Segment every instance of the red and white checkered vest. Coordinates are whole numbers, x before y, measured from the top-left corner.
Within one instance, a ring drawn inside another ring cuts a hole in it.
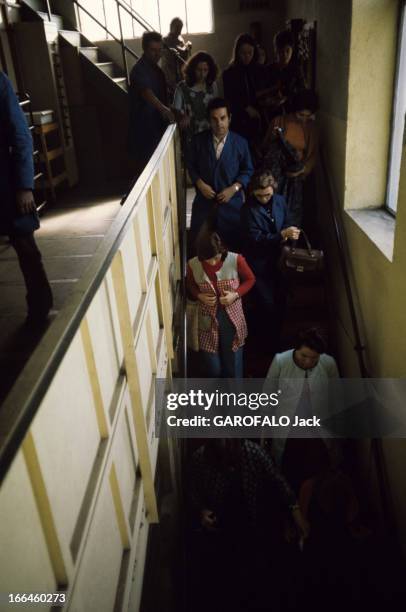
[[[199,349],[213,353],[218,352],[219,346],[219,326],[216,317],[218,302],[213,306],[206,305],[199,301]],[[236,291],[240,284],[237,266],[237,260],[238,254],[229,251],[220,270],[216,272],[218,288],[221,294],[222,290]],[[225,307],[225,311],[234,325],[236,331],[231,350],[236,351],[244,344],[247,333],[247,328],[242,306],[242,299],[238,299],[230,305]],[[209,278],[206,274],[201,263],[196,256],[188,262],[193,274],[195,282],[199,287],[200,293],[216,294],[215,289]]]

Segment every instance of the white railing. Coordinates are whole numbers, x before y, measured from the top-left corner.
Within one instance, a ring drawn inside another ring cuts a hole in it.
[[[139,607],[149,524],[159,521],[154,483],[159,439],[154,437],[154,382],[156,377],[172,379],[171,360],[173,356],[172,323],[175,299],[174,288],[181,275],[180,265],[175,156],[175,127],[169,127],[152,159],[135,186],[69,302],[53,323],[0,410],[0,451],[4,477],[0,490],[0,593],[59,592],[67,597],[67,610],[108,612]]]

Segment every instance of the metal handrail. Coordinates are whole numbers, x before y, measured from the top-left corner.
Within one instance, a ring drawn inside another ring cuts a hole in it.
[[[345,254],[348,250],[345,241],[343,228],[336,212],[337,200],[332,186],[332,182],[328,172],[326,161],[322,150],[320,150],[320,155],[321,165],[326,182],[329,199],[331,206],[328,207],[330,214],[338,249],[340,265],[344,280],[345,289],[350,312],[351,321],[355,338],[355,342],[354,349],[357,355],[360,372],[362,378],[367,378],[369,377],[365,362],[364,356],[365,346],[361,339],[360,329],[356,312],[355,303],[351,286],[351,282],[346,259]]]
[[[156,170],[170,143],[176,129],[176,125],[169,125],[158,146],[144,170],[132,189],[127,199],[126,205],[122,207],[74,292],[57,317],[52,323],[18,378],[20,383],[14,385],[0,409],[0,486],[12,462],[63,359],[67,349],[75,335],[88,308],[103,280],[133,220],[134,212],[146,194]]]
[[[126,56],[126,52],[130,53],[134,58],[138,60],[139,56],[130,48],[125,44],[123,36],[120,13],[118,8],[119,23],[121,39],[117,38],[110,30],[95,17],[77,0],[73,0],[74,3],[79,9],[84,11],[100,27],[110,36],[118,43],[120,44],[122,48],[124,67],[126,74],[126,79],[128,87],[129,85],[129,74]],[[116,0],[117,7],[119,5],[118,0]]]
[[[349,307],[352,326],[355,339],[355,344],[354,349],[357,355],[361,378],[370,378],[370,374],[365,364],[364,356],[365,346],[362,341],[351,283],[346,256],[348,249],[345,238],[345,231],[343,227],[337,211],[338,199],[332,185],[332,181],[329,174],[323,150],[321,148],[320,153],[321,166],[328,192],[328,199],[331,206],[328,206],[337,244],[341,270],[343,275],[347,299]],[[390,484],[385,462],[382,440],[377,438],[371,439],[371,450],[375,463],[383,513],[388,531],[397,548],[398,542],[393,499],[390,490]]]
[[[124,9],[132,18],[132,19],[136,21],[147,31],[154,31],[154,27],[145,20],[130,6],[125,1],[119,0],[115,0],[117,5]],[[164,48],[171,52],[176,58],[179,62],[185,65],[186,61],[182,57],[177,50],[173,48],[168,46],[164,41],[163,43]]]
[[[126,53],[130,53],[137,61],[140,57],[129,47],[125,44],[124,39],[121,17],[120,9],[122,9],[131,16],[132,20],[136,21],[140,25],[147,31],[151,31],[155,28],[150,24],[129,5],[125,1],[115,0],[117,8],[120,33],[120,38],[118,38],[108,29],[106,25],[101,22],[93,15],[77,0],[72,0],[77,7],[82,10],[100,27],[119,44],[121,45],[122,51],[124,69],[126,74],[127,85],[130,86],[129,72]],[[185,64],[187,63],[176,50],[163,43],[164,47],[173,54],[180,63]]]

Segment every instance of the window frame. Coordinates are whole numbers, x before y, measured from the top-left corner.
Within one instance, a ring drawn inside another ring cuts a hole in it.
[[[391,117],[390,140],[386,190],[384,208],[391,216],[396,217],[398,201],[401,163],[403,145],[406,135],[406,24],[406,0],[403,1],[400,7],[399,15],[397,39],[397,47],[396,68],[394,82],[392,115]],[[400,90],[402,86],[404,91],[403,108],[403,119],[402,114],[400,96]],[[395,154],[394,149],[397,145],[401,149]]]
[[[189,32],[188,27],[189,22],[188,13],[188,1],[184,0],[185,8],[185,13],[184,34],[193,35],[213,34],[215,32],[214,13],[213,0],[205,0],[210,3],[211,25],[211,30],[207,31],[203,31]],[[158,31],[164,36],[168,33],[162,31],[161,14],[160,3],[169,1],[167,0],[153,0],[156,5],[158,21],[159,26]],[[81,17],[81,9],[75,5],[77,21],[81,30],[82,30]],[[108,28],[107,21],[107,16],[105,4],[105,0],[100,0],[103,8],[104,18],[104,26]],[[138,12],[134,0],[124,0],[134,11]],[[140,37],[135,34],[135,20],[132,19],[132,28],[133,38],[136,39]],[[97,39],[100,40],[114,40],[105,30],[104,32],[105,39]],[[122,13],[122,20],[124,15],[128,16],[125,10]],[[85,2],[83,4],[87,9]]]

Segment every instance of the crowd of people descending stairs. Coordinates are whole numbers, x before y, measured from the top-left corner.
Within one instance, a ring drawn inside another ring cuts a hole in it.
[[[310,416],[315,404],[314,389],[320,381],[339,378],[337,363],[327,350],[332,338],[325,288],[326,281],[317,220],[314,170],[318,155],[317,94],[308,85],[293,32],[284,29],[274,37],[275,62],[268,63],[266,49],[250,34],[242,34],[236,39],[231,61],[220,77],[216,60],[204,50],[192,54],[191,45],[182,38],[182,21],[176,17],[165,40],[156,31],[143,34],[143,55],[130,74],[130,148],[138,174],[144,168],[170,121],[179,123],[188,178],[195,189],[188,242],[189,260],[187,264],[189,376],[234,379],[260,376],[279,384],[285,379],[297,379],[296,416]],[[271,440],[209,439],[199,446],[189,444],[187,485],[189,509],[186,610],[231,610],[350,610],[362,600],[371,609],[384,604],[383,567],[372,532],[363,519],[365,506],[361,503],[348,467],[348,443],[341,440],[328,441],[315,434],[304,439],[291,436]],[[303,239],[303,250],[296,248]]]

